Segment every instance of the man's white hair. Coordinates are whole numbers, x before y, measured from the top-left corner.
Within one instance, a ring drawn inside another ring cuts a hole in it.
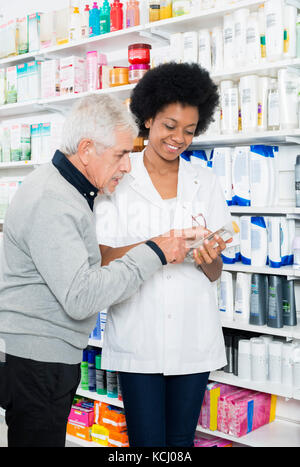
[[[66,118],[63,129],[60,150],[66,155],[72,155],[77,152],[80,141],[85,138],[90,139],[98,146],[105,148],[113,147],[116,143],[115,138],[115,129],[121,130],[130,131],[135,138],[138,134],[138,128],[132,115],[128,110],[125,104],[113,97],[108,95],[98,95],[94,94],[80,99],[73,107],[70,113]]]

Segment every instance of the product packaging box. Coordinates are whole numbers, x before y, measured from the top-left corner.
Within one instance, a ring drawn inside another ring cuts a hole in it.
[[[105,411],[108,406],[109,405],[105,403],[100,401],[95,401],[94,404],[94,420],[95,424],[100,425],[102,425],[102,421],[103,415]]]
[[[85,407],[79,406],[75,406],[73,405],[70,412],[68,419],[68,421],[82,426],[92,426],[94,422],[94,409],[92,408]]]
[[[80,57],[70,56],[71,57],[62,58],[60,61],[60,89],[61,95],[72,93],[80,93],[85,91],[86,77],[85,60]]]
[[[10,152],[11,142],[10,127],[8,126],[4,126],[2,132],[2,162],[4,162],[6,163],[11,161]]]
[[[108,446],[109,430],[105,427],[100,425],[94,424],[92,427],[91,433],[92,441],[93,441],[103,446]]]
[[[110,406],[107,406],[103,414],[102,419],[102,425],[108,429],[109,431],[112,430],[120,433],[123,432],[127,431],[127,428],[125,415],[124,410],[108,405]]]
[[[91,441],[91,427],[87,426],[84,426],[68,421],[67,426],[67,433],[70,435],[86,441]]]
[[[17,88],[18,102],[24,102],[29,100],[28,83],[27,67],[27,63],[23,63],[18,65],[17,66]]]
[[[28,45],[28,16],[24,16],[26,17],[18,18],[17,20],[18,40],[18,53],[19,55],[23,54],[28,53],[29,48]]]
[[[31,157],[32,161],[36,162],[40,162],[41,152],[41,130],[42,124],[37,123],[31,125]]]
[[[21,161],[30,160],[31,155],[30,132],[30,125],[26,124],[12,124],[10,133],[11,143],[11,149],[10,147],[11,155],[11,161]]]
[[[109,432],[108,439],[108,446],[111,447],[129,447],[129,441],[127,433],[120,433],[113,431],[110,430]]]
[[[39,61],[35,60],[27,63],[27,68],[28,90],[28,100],[32,100],[39,99],[41,95],[41,63],[42,63],[39,59]]]
[[[41,63],[41,97],[46,99],[56,97],[60,95],[60,64],[59,60],[53,59],[55,60],[46,60]]]
[[[36,52],[40,50],[40,13],[33,13],[28,16],[28,37],[29,47],[28,45],[29,52]]]
[[[51,11],[47,12],[41,13],[40,18],[40,45],[41,49],[56,45],[56,34],[54,20],[55,22],[55,11]]]
[[[11,66],[13,67],[8,67],[6,71],[6,103],[8,104],[12,103],[16,103],[18,98],[17,93],[17,67],[15,66]]]
[[[6,102],[6,69],[0,69],[0,106],[5,104]]]
[[[228,393],[234,390],[239,389],[233,386],[220,383],[209,383],[206,389],[202,406],[199,419],[199,424],[205,428],[212,430],[217,430],[218,403],[220,396]]]
[[[194,447],[232,447],[232,441],[224,439],[219,437],[214,437],[206,438],[202,436],[197,432],[196,431],[194,442]]]

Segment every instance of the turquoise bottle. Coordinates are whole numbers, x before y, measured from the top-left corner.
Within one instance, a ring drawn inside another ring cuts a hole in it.
[[[99,35],[100,35],[100,12],[98,8],[97,2],[93,2],[93,8],[90,10],[89,15],[89,27],[90,31],[89,36],[92,37]]]
[[[100,8],[100,34],[110,33],[110,5],[108,1],[109,0],[104,0],[102,8]]]

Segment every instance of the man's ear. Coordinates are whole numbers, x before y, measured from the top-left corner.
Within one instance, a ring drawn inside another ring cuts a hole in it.
[[[77,153],[79,158],[83,164],[84,166],[88,165],[90,157],[91,152],[93,148],[93,144],[91,140],[89,139],[82,139],[79,144],[78,147]]]

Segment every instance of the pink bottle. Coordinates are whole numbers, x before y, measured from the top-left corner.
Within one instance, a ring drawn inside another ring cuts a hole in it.
[[[98,55],[97,51],[90,51],[88,52],[87,53],[87,62],[86,60],[87,68],[87,91],[89,92],[97,90],[99,87],[99,83],[98,62]]]
[[[115,31],[123,29],[123,4],[119,2],[121,1],[119,0],[114,0],[114,3],[111,4],[110,19],[111,23],[110,28],[110,32]]]

